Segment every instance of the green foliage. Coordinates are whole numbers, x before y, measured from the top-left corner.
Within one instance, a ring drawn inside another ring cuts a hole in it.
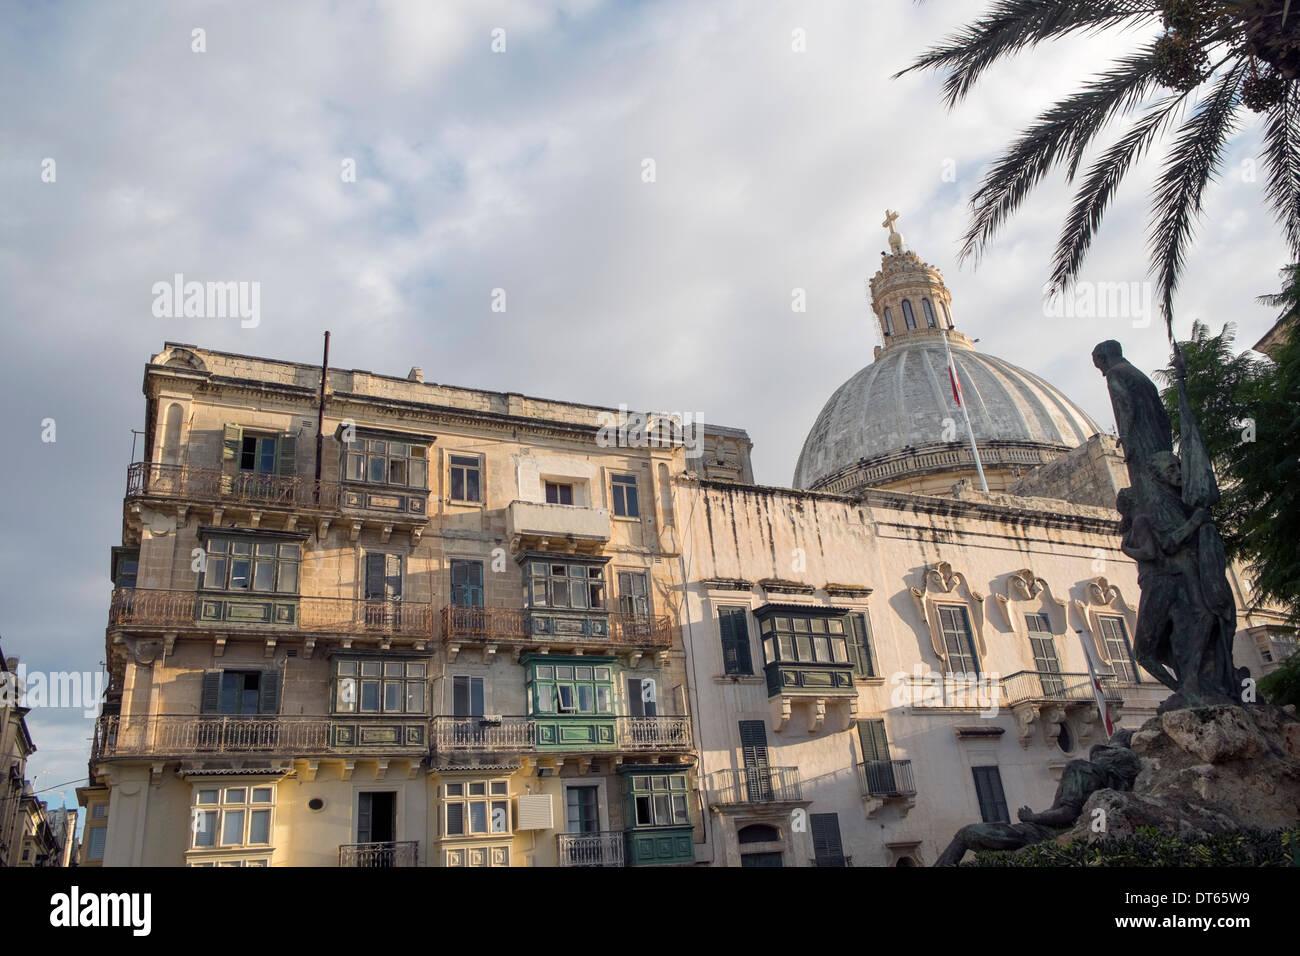
[[[1300,652],[1286,659],[1279,668],[1259,680],[1257,687],[1264,700],[1277,706],[1296,705],[1300,708]]]
[[[1296,865],[1295,850],[1300,844],[1300,828],[1273,831],[1251,830],[1216,836],[1200,841],[1188,841],[1170,832],[1152,827],[1142,827],[1133,836],[1089,843],[1081,839],[1063,847],[1050,840],[1018,851],[977,851],[975,862],[965,866],[990,867],[1275,867]]]

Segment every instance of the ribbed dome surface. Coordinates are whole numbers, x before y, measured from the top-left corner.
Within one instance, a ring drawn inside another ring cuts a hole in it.
[[[797,464],[793,481],[795,488],[814,488],[818,482],[856,463],[948,440],[944,433],[944,419],[955,421],[957,443],[969,441],[961,413],[952,396],[943,341],[935,337],[892,344],[871,364],[854,375],[830,397],[809,433]],[[1030,442],[1061,450],[1079,445],[1101,430],[1094,421],[1058,390],[1037,376],[1000,359],[968,348],[954,346],[952,352],[977,441]]]

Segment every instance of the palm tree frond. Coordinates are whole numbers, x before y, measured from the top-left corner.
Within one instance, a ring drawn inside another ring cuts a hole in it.
[[[1292,84],[1278,105],[1269,112],[1264,132],[1264,158],[1269,171],[1266,196],[1290,246],[1293,257],[1300,254],[1300,97]]]

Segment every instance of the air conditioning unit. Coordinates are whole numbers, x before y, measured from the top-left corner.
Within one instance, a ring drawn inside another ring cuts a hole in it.
[[[516,799],[515,830],[545,830],[554,829],[553,801],[550,794],[532,794],[530,795],[519,795]]]

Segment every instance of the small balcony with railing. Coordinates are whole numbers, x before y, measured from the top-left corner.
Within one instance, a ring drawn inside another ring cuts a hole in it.
[[[441,610],[441,638],[453,657],[464,648],[496,649],[501,646],[521,653],[527,650],[544,650],[559,653],[578,651],[585,653],[618,653],[630,655],[634,662],[647,653],[664,654],[672,647],[674,627],[669,616],[634,615],[588,611],[574,617],[577,624],[570,628],[558,625],[555,618],[564,616],[554,611],[538,614],[529,609],[477,607],[446,605]]]
[[[587,554],[600,554],[611,536],[611,519],[608,510],[571,505],[530,502],[515,500],[507,508],[507,533],[518,550],[545,551],[557,549],[572,553]]]
[[[557,833],[557,846],[559,865],[563,867],[621,867],[625,865],[625,834],[620,831],[601,831],[586,833]]]
[[[398,841],[396,842],[377,842],[343,845],[339,847],[339,867],[391,868],[396,867],[414,867],[418,865],[418,841]]]
[[[1027,747],[1033,738],[1035,727],[1042,724],[1050,737],[1055,737],[1070,714],[1090,722],[1097,720],[1096,695],[1092,676],[1086,673],[1022,671],[1004,677],[1001,681],[1002,699],[1011,709],[1016,719],[1021,745]],[[1122,690],[1114,674],[1101,674],[1096,678],[1113,716],[1117,717],[1125,699]]]
[[[722,811],[766,806],[781,807],[804,802],[801,774],[798,767],[752,767],[740,769],[717,771],[709,775],[706,789],[711,807]]]
[[[471,717],[439,716],[433,718],[433,748],[440,754],[475,753],[522,753],[536,751],[536,722],[533,718],[521,716],[484,716]]]
[[[292,475],[267,474],[151,462],[134,462],[128,468],[126,495],[128,499],[148,498],[174,502],[243,508],[334,511],[339,503],[338,484]]]
[[[382,600],[307,596],[253,591],[238,593],[195,590],[116,588],[110,604],[109,627],[115,629],[172,631],[193,629],[200,630],[288,632],[381,638],[402,637],[418,642],[432,641],[436,617],[433,604],[409,600]]]

